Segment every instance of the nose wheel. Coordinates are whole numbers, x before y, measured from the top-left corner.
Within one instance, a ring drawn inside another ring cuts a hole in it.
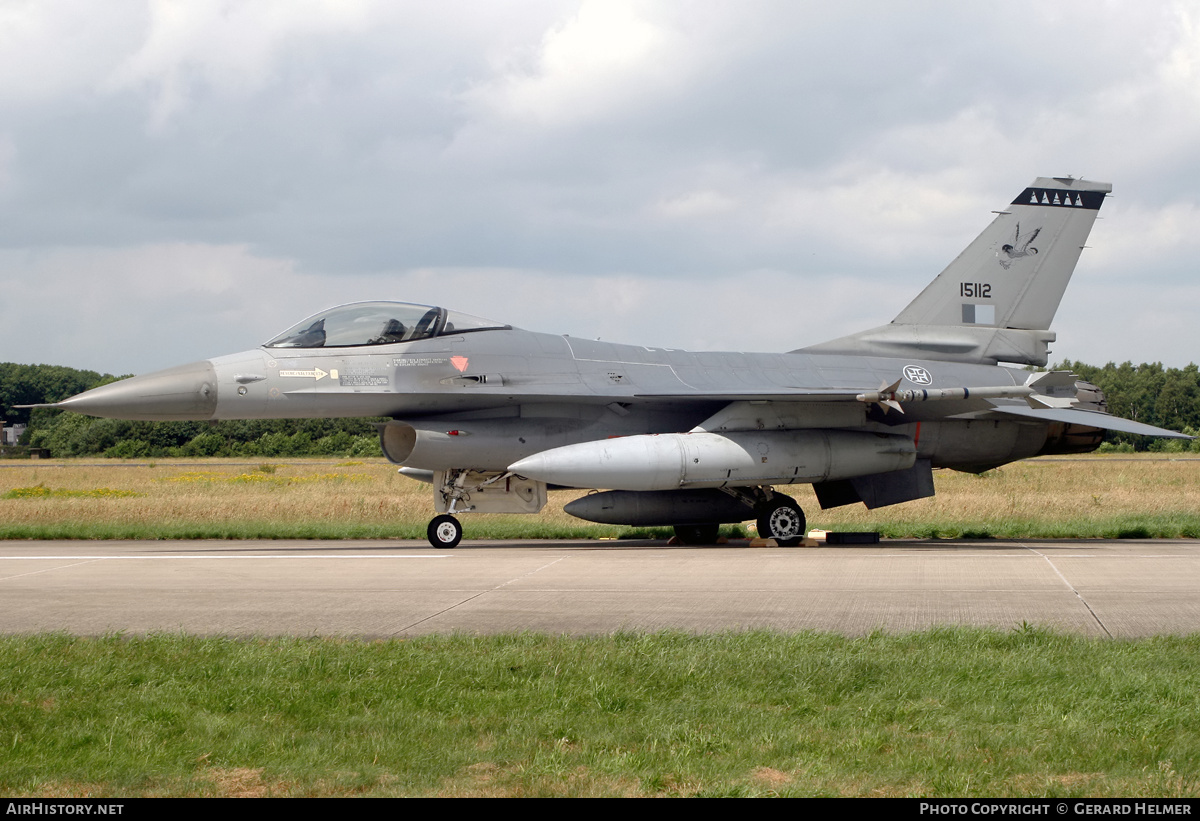
[[[758,509],[759,517],[757,521],[759,537],[774,539],[780,547],[794,547],[799,545],[805,534],[806,518],[800,506],[790,497],[776,493],[768,501],[761,503]]]
[[[463,528],[457,519],[452,516],[443,514],[432,519],[427,528],[427,537],[432,547],[440,549],[450,549],[456,547],[461,540],[463,533]]]

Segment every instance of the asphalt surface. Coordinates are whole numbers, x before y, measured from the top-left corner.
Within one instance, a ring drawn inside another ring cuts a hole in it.
[[[1200,540],[1099,541],[898,541],[858,547],[752,548],[743,543],[708,548],[670,547],[661,542],[467,542],[448,552],[414,541],[50,541],[0,542],[0,633],[60,631],[83,635],[181,631],[200,635],[384,637],[456,632],[478,634],[518,631],[583,634],[674,629],[695,632],[765,628],[785,631],[816,630],[858,635],[877,629],[901,633],[941,625],[970,625],[1009,629],[1026,622],[1076,634],[1120,638],[1200,631]]]

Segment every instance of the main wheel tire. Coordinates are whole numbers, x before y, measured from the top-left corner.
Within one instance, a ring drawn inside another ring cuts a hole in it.
[[[430,543],[434,548],[443,549],[450,549],[456,547],[461,540],[463,533],[463,529],[460,523],[452,516],[443,514],[432,519],[427,528],[427,536]]]
[[[757,524],[759,537],[774,539],[778,545],[786,547],[798,546],[805,535],[806,519],[801,507],[790,497],[780,494],[775,494],[772,499],[760,506]]]
[[[716,544],[720,528],[720,524],[699,524],[697,525],[674,525],[674,531],[677,538],[683,545],[711,545]]]

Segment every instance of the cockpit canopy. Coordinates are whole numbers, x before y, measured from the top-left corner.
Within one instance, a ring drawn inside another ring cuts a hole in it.
[[[318,348],[384,345],[476,331],[509,329],[511,326],[474,316],[433,306],[394,302],[361,302],[339,306],[306,319],[265,344],[269,348]]]

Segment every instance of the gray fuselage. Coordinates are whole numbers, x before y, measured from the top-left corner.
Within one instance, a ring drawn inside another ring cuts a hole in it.
[[[686,431],[698,426],[732,402],[785,403],[792,411],[786,428],[871,429],[913,437],[920,457],[937,466],[977,469],[1035,455],[1047,444],[1046,423],[973,418],[988,407],[973,400],[908,405],[902,414],[859,402],[823,402],[811,392],[861,392],[901,380],[906,387],[1021,385],[1026,372],[1003,367],[880,357],[794,353],[695,352],[609,343],[512,329],[498,329],[364,348],[312,349],[257,349],[212,360],[212,389],[200,418],[189,408],[187,418],[231,419],[381,416],[399,420],[438,442],[397,460],[410,467],[434,470],[459,467],[499,471],[521,458],[553,447],[626,435]],[[182,418],[168,413],[152,418]]]

